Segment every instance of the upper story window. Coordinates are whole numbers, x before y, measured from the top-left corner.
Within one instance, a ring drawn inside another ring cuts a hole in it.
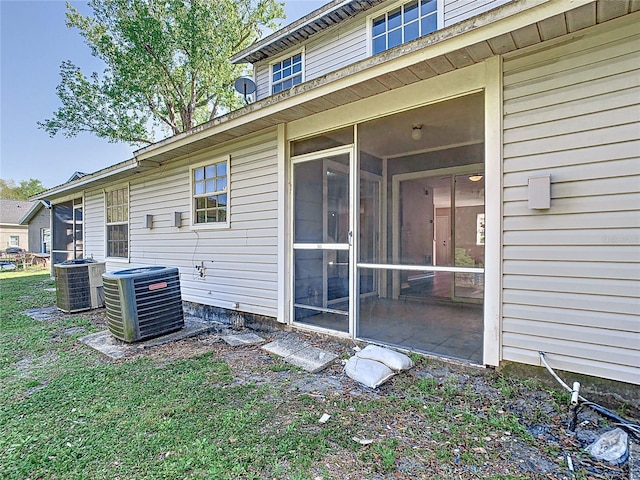
[[[229,158],[227,157],[218,161],[212,162],[192,168],[191,172],[193,199],[194,225],[228,225],[228,184]]]
[[[372,51],[374,55],[433,32],[437,29],[437,0],[413,0],[372,19]]]
[[[282,91],[302,83],[303,77],[302,53],[298,53],[272,65],[271,70],[271,75],[272,95]]]
[[[128,236],[129,230],[129,196],[128,187],[118,189],[109,191],[105,193],[106,220],[106,257],[128,258],[129,240]]]

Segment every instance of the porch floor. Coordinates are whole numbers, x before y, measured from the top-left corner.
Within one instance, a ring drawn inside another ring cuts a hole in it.
[[[474,363],[482,364],[483,328],[483,307],[479,304],[429,301],[410,299],[372,299],[361,302],[358,338],[370,340],[400,347],[410,350],[465,360]]]
[[[481,365],[483,358],[483,306],[479,304],[454,302],[435,299],[402,298],[398,300],[376,298],[362,299],[360,306],[357,338],[367,340],[414,351],[463,360]],[[298,323],[345,332],[349,330],[346,316],[325,313],[321,313],[306,318]]]

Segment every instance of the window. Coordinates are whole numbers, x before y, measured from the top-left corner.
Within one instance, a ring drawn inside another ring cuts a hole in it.
[[[194,212],[194,224],[198,225],[207,224],[227,225],[228,221],[228,183],[229,157],[222,160],[193,168],[192,171],[192,185]]]
[[[9,246],[14,247],[20,246],[19,245],[19,236],[15,236],[11,235],[9,238]]]
[[[40,236],[41,252],[39,253],[48,253],[50,252],[51,244],[51,232],[50,228],[42,228],[41,231]]]
[[[302,83],[302,53],[298,53],[288,58],[282,60],[272,65],[271,74],[272,94],[274,94],[289,89],[294,86]]]
[[[128,258],[128,253],[129,243],[128,239],[129,227],[129,202],[128,187],[110,191],[105,193],[106,216],[106,239],[107,257]]]
[[[372,19],[372,51],[374,55],[433,32],[437,29],[437,0],[413,0]]]

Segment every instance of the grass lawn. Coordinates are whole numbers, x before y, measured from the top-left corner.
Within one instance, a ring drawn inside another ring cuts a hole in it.
[[[398,375],[383,393],[355,389],[317,394],[294,387],[314,377],[268,356],[257,348],[244,353],[258,365],[239,381],[239,370],[230,364],[231,352],[220,347],[194,350],[194,356],[142,355],[114,362],[77,341],[78,337],[103,329],[93,323],[89,314],[66,315],[55,321],[37,321],[22,313],[27,309],[55,305],[55,294],[45,290],[53,286],[47,271],[1,272],[0,277],[1,338],[0,343],[0,479],[202,479],[447,478],[533,478],[514,462],[513,451],[545,456],[558,473],[543,478],[561,478],[565,473],[561,446],[537,445],[517,414],[505,411],[505,403],[535,390],[489,372],[460,381],[464,375]],[[544,392],[544,403],[556,405],[526,413],[539,416],[539,421],[550,421],[566,398]],[[317,423],[323,413],[332,414],[329,423]],[[353,439],[371,438],[366,446]],[[425,368],[429,360],[416,358]]]

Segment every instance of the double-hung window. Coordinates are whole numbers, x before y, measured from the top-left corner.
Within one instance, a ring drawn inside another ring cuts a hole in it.
[[[228,225],[228,188],[229,156],[221,159],[191,168],[191,178],[193,201],[193,225],[225,226]]]
[[[106,220],[106,256],[114,258],[128,258],[129,252],[129,194],[128,187],[118,189],[105,192]]]
[[[271,67],[271,80],[272,94],[274,94],[289,89],[295,85],[301,84],[303,80],[303,57],[301,52],[275,63]]]
[[[374,55],[433,32],[437,29],[437,0],[413,0],[373,18],[372,23],[372,51]]]

